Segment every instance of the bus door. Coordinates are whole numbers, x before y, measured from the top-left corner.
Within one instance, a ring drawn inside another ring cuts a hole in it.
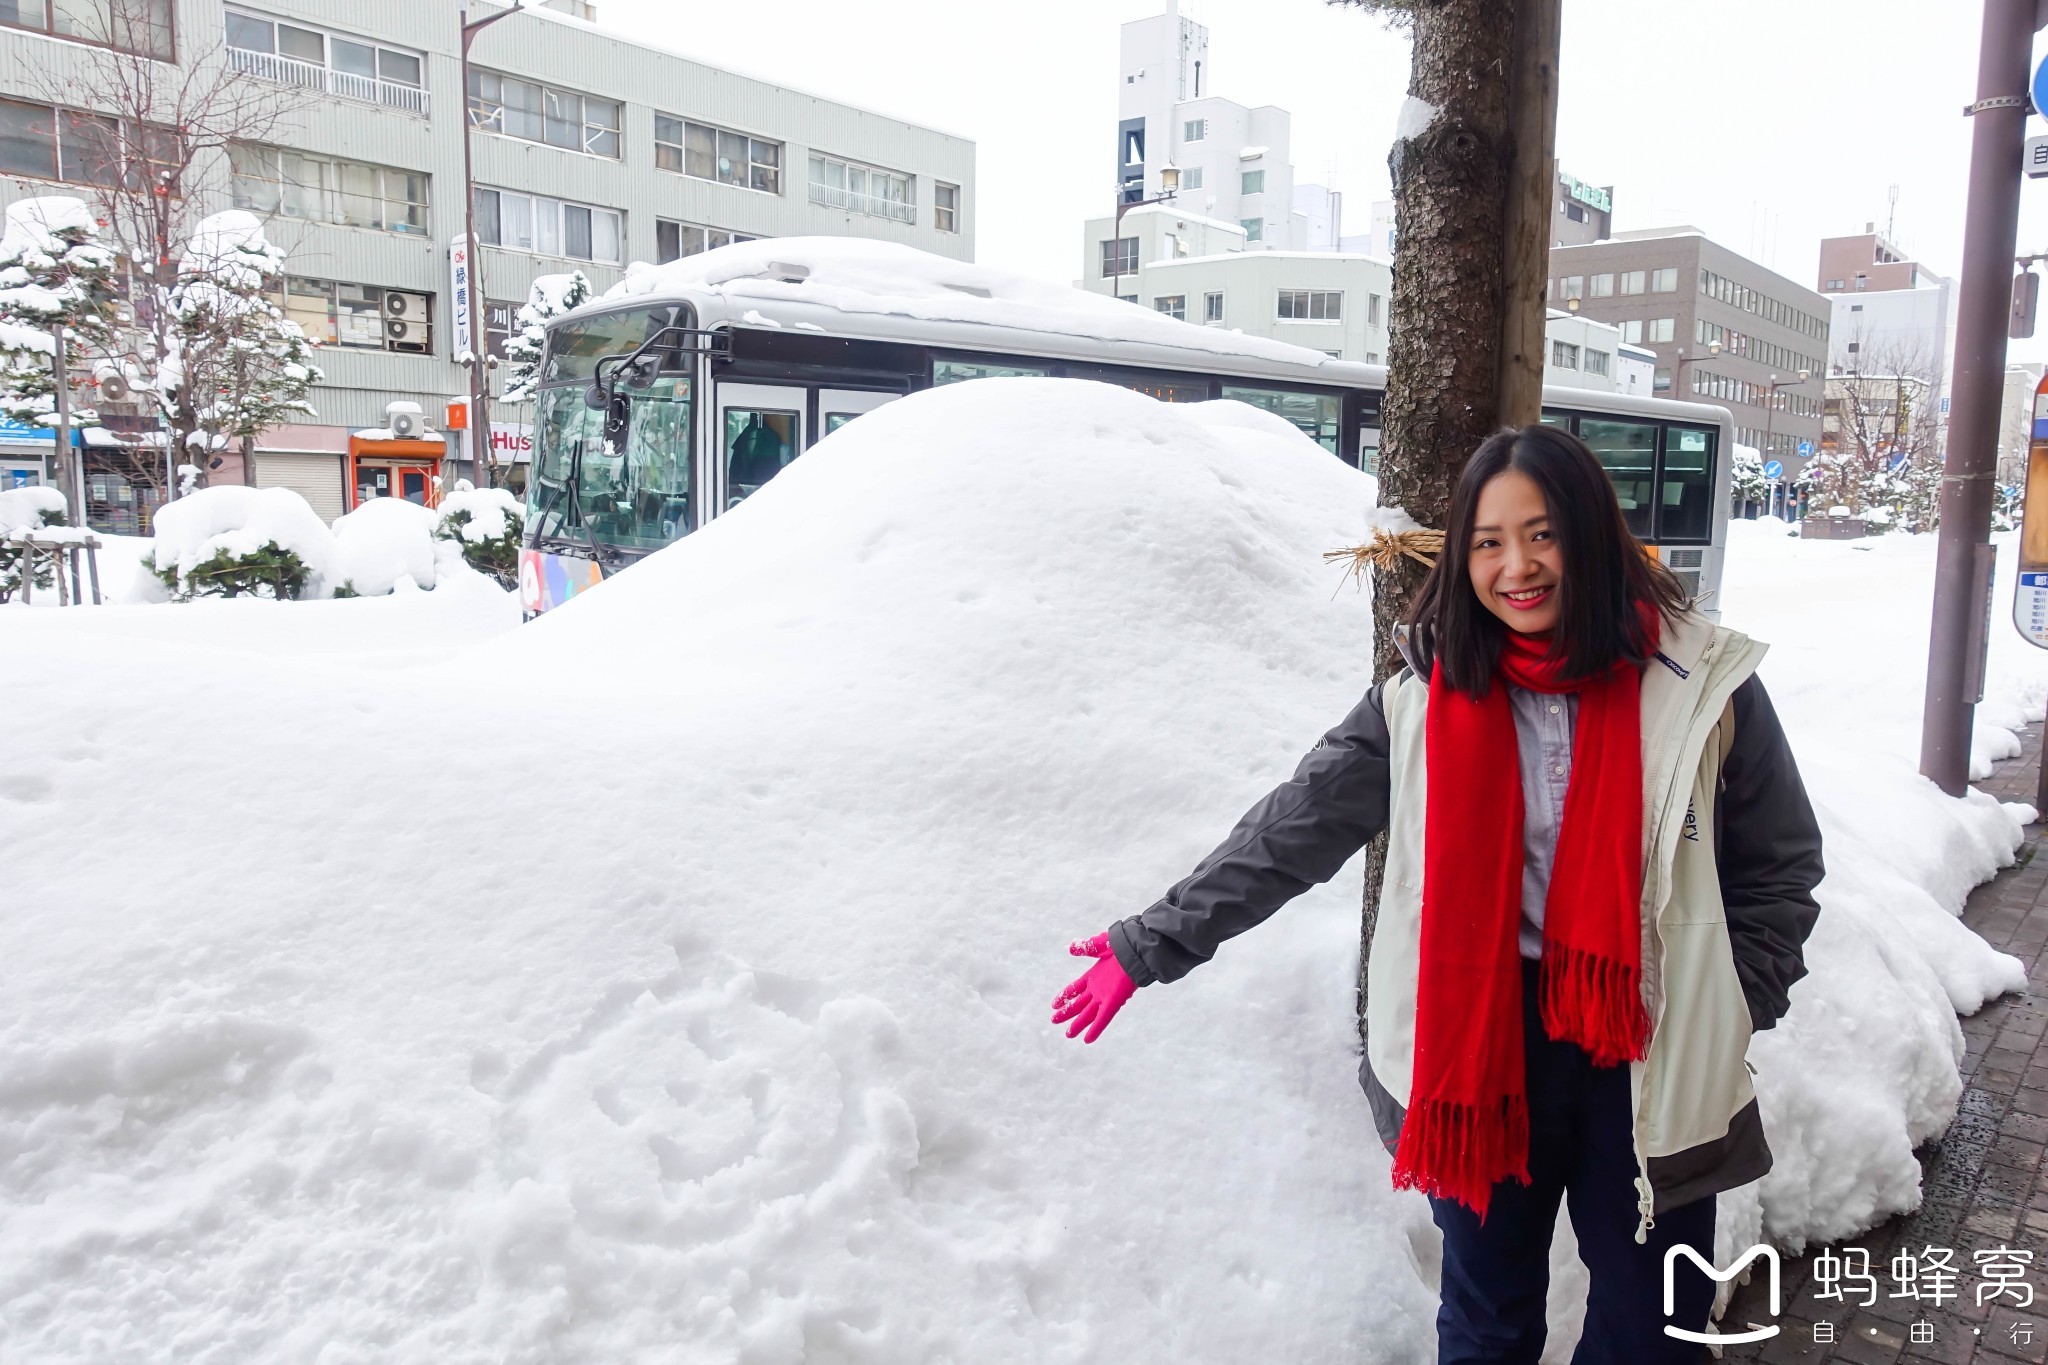
[[[821,439],[855,417],[903,396],[897,393],[821,389],[818,398],[818,430],[814,439]]]
[[[717,416],[718,507],[727,511],[768,481],[806,448],[805,415],[808,404],[808,391],[801,387],[722,383],[717,388]]]

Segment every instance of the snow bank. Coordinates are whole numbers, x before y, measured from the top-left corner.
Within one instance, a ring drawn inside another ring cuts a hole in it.
[[[379,595],[391,592],[402,580],[416,587],[432,588],[436,581],[436,544],[434,536],[438,513],[404,499],[385,497],[369,501],[333,522],[332,533],[338,548],[341,579],[358,595]]]
[[[187,651],[160,636],[178,620],[296,630],[438,611],[443,592],[270,611],[224,602],[186,613],[73,613],[97,624],[32,637],[48,668],[0,673],[0,705],[40,723],[7,731],[10,909],[0,922],[11,999],[0,1044],[0,1350],[32,1359],[147,1354],[253,1359],[856,1361],[1418,1360],[1431,1350],[1435,1237],[1420,1197],[1394,1193],[1353,1074],[1358,864],[1176,986],[1143,991],[1100,1044],[1083,1050],[1046,1025],[1047,1001],[1077,970],[1062,945],[1153,899],[1354,702],[1368,678],[1369,602],[1319,556],[1359,538],[1372,486],[1294,432],[1234,404],[1175,406],[1080,381],[990,380],[914,394],[839,430],[733,513],[528,627],[434,662]],[[2011,854],[2013,817],[1990,802],[1947,802],[1871,744],[1838,753],[1832,728],[1882,718],[1916,631],[1912,601],[1878,596],[1883,623],[1824,659],[1783,643],[1765,664],[1834,842],[1812,977],[1755,1056],[1780,1168],[1762,1189],[1725,1201],[1724,1237],[1762,1220],[1794,1241],[1911,1199],[1894,1159],[1953,1096],[1953,1018],[2010,970],[1953,918],[1964,887]],[[1744,577],[1747,536],[1731,552],[1728,618],[1772,638],[1776,603],[1799,596],[1808,620],[1853,616],[1874,591],[1822,571],[1766,594]],[[179,702],[176,725],[130,702],[137,671]],[[84,821],[125,832],[83,864],[65,835]],[[2000,693],[2022,697],[2048,674],[2030,660]]]
[[[504,489],[476,489],[467,485],[443,496],[436,511],[445,532],[470,543],[479,543],[504,537],[516,527],[523,525],[524,505],[516,496]]]
[[[334,535],[301,495],[289,489],[230,485],[205,488],[165,504],[152,518],[154,544],[150,562],[156,570],[176,569],[181,578],[222,550],[234,556],[252,554],[270,541],[298,556],[310,570],[305,596],[326,597],[345,577]]]

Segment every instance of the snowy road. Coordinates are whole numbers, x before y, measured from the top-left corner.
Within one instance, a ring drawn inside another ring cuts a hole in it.
[[[1371,486],[1279,422],[1231,404],[1173,408],[1105,386],[1003,379],[920,394],[850,424],[709,530],[526,629],[502,594],[458,589],[341,602],[0,612],[0,848],[7,1011],[0,1042],[0,1359],[273,1361],[968,1361],[1422,1359],[1432,1339],[1434,1235],[1419,1197],[1394,1195],[1352,1076],[1357,865],[1177,987],[1145,991],[1091,1050],[1045,1027],[1045,1003],[1071,973],[1063,944],[1156,897],[1353,702],[1364,683],[1369,608],[1319,557],[1358,535]],[[1953,918],[1964,891],[2010,855],[2018,824],[1992,801],[1949,802],[1913,774],[1930,545],[1807,544],[1742,525],[1731,552],[1725,619],[1776,644],[1763,672],[1792,733],[1830,843],[1822,925],[1790,1019],[1753,1052],[1779,1166],[1757,1195],[1724,1201],[1726,1235],[1834,1236],[1914,1201],[1912,1144],[1939,1130],[1955,1097],[1955,1016],[2016,976]],[[1987,720],[2040,714],[2048,666],[2001,630]]]

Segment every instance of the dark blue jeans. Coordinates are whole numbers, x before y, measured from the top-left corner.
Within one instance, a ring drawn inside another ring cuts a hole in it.
[[[1440,1365],[1491,1362],[1537,1365],[1545,1340],[1548,1257],[1561,1197],[1566,1201],[1590,1284],[1585,1325],[1572,1365],[1694,1365],[1705,1358],[1705,1348],[1663,1335],[1664,1324],[1704,1331],[1713,1299],[1713,1281],[1683,1257],[1674,1274],[1675,1313],[1667,1320],[1663,1311],[1663,1261],[1666,1250],[1682,1241],[1712,1261],[1715,1202],[1712,1196],[1657,1215],[1643,1245],[1633,1241],[1639,1219],[1629,1067],[1596,1067],[1578,1045],[1551,1040],[1544,1032],[1537,1003],[1535,963],[1524,961],[1524,1025],[1532,1184],[1504,1180],[1494,1187],[1484,1223],[1460,1203],[1432,1198],[1433,1218],[1443,1234],[1444,1253],[1438,1326]]]

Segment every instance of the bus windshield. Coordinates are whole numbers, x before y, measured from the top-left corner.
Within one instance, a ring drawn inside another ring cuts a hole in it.
[[[691,476],[693,394],[688,347],[680,342],[662,355],[661,372],[643,384],[622,383],[617,392],[629,400],[630,418],[625,437],[608,453],[603,435],[604,413],[586,405],[586,389],[601,358],[628,354],[665,328],[694,325],[687,305],[666,304],[599,314],[556,325],[549,334],[534,435],[534,472],[528,488],[528,525],[536,542],[562,541],[638,551],[662,548],[690,530],[696,508]]]
[[[660,549],[689,530],[693,508],[690,446],[692,383],[686,376],[661,376],[643,388],[623,390],[631,401],[631,421],[621,451],[607,454],[602,433],[603,413],[586,406],[583,384],[553,386],[540,390],[535,434],[534,475],[528,490],[529,518],[536,539],[594,543],[638,550]]]

